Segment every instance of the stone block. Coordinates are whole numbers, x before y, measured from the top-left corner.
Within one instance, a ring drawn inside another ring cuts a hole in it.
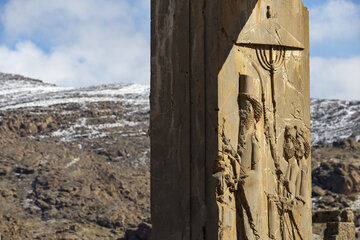
[[[355,227],[353,222],[329,222],[328,224],[327,222],[327,227],[324,232],[324,240],[355,240]]]

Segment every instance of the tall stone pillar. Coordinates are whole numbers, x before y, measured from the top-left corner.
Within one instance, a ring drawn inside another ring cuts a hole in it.
[[[310,124],[308,12],[300,0],[218,0],[151,0],[151,7],[151,121],[150,125],[151,145],[151,208],[153,229],[151,237],[155,240],[179,240],[312,239],[311,223]]]

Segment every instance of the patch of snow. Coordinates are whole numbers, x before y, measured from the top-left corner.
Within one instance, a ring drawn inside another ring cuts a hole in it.
[[[25,209],[27,208],[31,208],[30,207],[33,202],[33,200],[28,198],[24,201],[23,206]]]
[[[141,124],[143,122],[135,122],[121,119],[116,121],[115,123],[109,123],[93,125],[87,123],[88,119],[84,118],[80,118],[77,122],[66,129],[59,129],[51,133],[51,137],[61,138],[61,141],[66,142],[70,142],[74,140],[79,137],[84,137],[89,139],[102,138],[106,138],[108,135],[107,129],[122,128],[126,127],[131,129]],[[131,132],[134,136],[143,135],[143,131],[135,129]],[[130,131],[128,129],[127,132],[119,131],[119,134],[126,134]],[[42,136],[45,137],[47,136]]]
[[[355,201],[354,201],[350,207],[352,210],[359,210],[360,208],[360,194],[358,195],[357,196],[357,197]]]
[[[351,136],[360,134],[360,101],[348,101],[334,100],[312,99],[311,102],[311,129],[312,145],[317,145],[327,143],[331,143],[340,140],[348,138]]]
[[[39,162],[39,165],[40,167],[44,165],[44,164],[48,162],[48,160],[43,158],[43,160],[42,158]]]
[[[322,236],[321,236],[317,234],[313,233],[313,240],[322,240],[323,239]]]
[[[145,85],[135,84],[130,84],[132,85],[128,85],[119,89],[104,89],[89,91],[86,92],[86,95],[110,95],[114,96],[119,95],[126,95],[130,94],[143,95],[148,95],[149,93],[149,87]]]
[[[113,97],[95,97],[91,98],[87,97],[82,97],[80,98],[63,98],[42,100],[24,103],[22,103],[1,107],[0,110],[5,110],[23,108],[45,107],[49,107],[49,106],[61,104],[76,103],[81,104],[99,102],[122,102],[125,100],[124,99]],[[124,101],[129,104],[139,105],[144,103],[142,102],[144,101],[134,100],[132,99],[128,99]]]
[[[134,161],[133,166],[137,167],[140,166],[145,166],[147,161],[149,158],[150,150],[147,150],[143,152],[141,157],[140,157],[136,160]],[[128,155],[127,157],[129,157]]]
[[[117,84],[103,85],[84,88],[61,87],[36,81],[22,80],[2,80],[2,85],[0,89],[0,110],[23,108],[48,107],[59,104],[74,103],[83,104],[87,103],[111,101],[112,102],[121,102],[126,104],[130,104],[135,106],[148,105],[148,98],[150,91],[148,86],[137,84]]]
[[[74,159],[70,162],[67,164],[65,168],[68,168],[73,165],[80,161],[80,158],[76,158]]]
[[[109,123],[97,125],[93,125],[93,127],[91,128],[98,130],[104,129],[115,128],[127,126],[132,126],[130,127],[136,126],[140,124],[139,122],[136,122],[124,120],[121,120],[115,123]]]

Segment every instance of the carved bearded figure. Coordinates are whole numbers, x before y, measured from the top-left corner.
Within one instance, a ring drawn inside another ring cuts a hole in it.
[[[240,178],[238,182],[236,195],[237,213],[237,223],[238,239],[261,239],[260,235],[261,219],[258,209],[260,209],[262,205],[261,199],[261,189],[260,187],[262,178],[260,164],[262,154],[260,148],[259,139],[256,132],[256,127],[262,115],[262,106],[255,96],[254,89],[254,79],[248,76],[240,76],[240,83],[239,106],[240,123],[239,123],[238,146],[237,151],[241,160],[241,165]]]
[[[287,161],[288,165],[285,175],[283,192],[284,196],[282,203],[283,206],[287,206],[283,210],[284,213],[282,217],[282,227],[283,239],[304,239],[299,229],[300,219],[299,217],[304,209],[305,205],[307,181],[309,170],[307,160],[310,154],[310,145],[306,139],[303,130],[296,126],[287,126],[284,135],[284,159]]]
[[[285,130],[284,155],[285,160],[288,162],[288,165],[285,177],[285,181],[284,183],[286,192],[288,197],[295,197],[297,200],[304,201],[305,193],[304,189],[305,185],[304,181],[305,181],[308,170],[307,164],[307,160],[310,154],[310,144],[305,140],[303,131],[297,127],[291,127],[287,126]]]

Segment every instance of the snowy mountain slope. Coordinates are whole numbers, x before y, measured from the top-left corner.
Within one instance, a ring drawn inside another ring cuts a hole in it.
[[[100,109],[98,103],[105,103],[120,104],[122,111],[110,115],[109,117],[114,119],[109,122],[105,122],[101,124],[90,124],[90,119],[84,118],[79,118],[66,128],[61,128],[51,134],[52,137],[60,137],[64,141],[70,141],[86,137],[92,138],[107,137],[105,129],[112,129],[116,128],[122,132],[123,136],[138,135],[142,135],[146,134],[148,125],[148,114],[150,110],[148,97],[150,92],[149,87],[145,85],[131,84],[119,84],[103,85],[83,88],[60,87],[53,85],[44,83],[38,80],[29,79],[18,75],[0,74],[0,112],[13,111],[20,109],[36,110],[41,109],[49,111],[57,111],[64,115],[75,113],[66,107],[75,104],[82,110],[89,108],[99,108],[97,111],[113,111],[110,109]],[[360,101],[325,100],[319,99],[311,99],[311,105],[312,127],[312,145],[320,145],[330,143],[353,136],[360,140]],[[136,115],[147,116],[144,118],[137,118]],[[126,131],[118,128],[126,128]]]
[[[358,142],[360,139],[360,101],[327,100],[317,99],[312,99],[311,102],[311,127],[312,145],[320,145],[334,142],[338,140],[346,139],[350,137],[355,137]]]
[[[59,104],[74,103],[85,104],[83,103],[110,101],[131,104],[136,108],[143,107],[142,111],[148,108],[148,100],[149,90],[147,86],[135,84],[131,85],[127,84],[119,84],[103,85],[85,88],[60,87],[42,82],[20,77],[15,75],[13,79],[9,79],[5,80],[1,79],[4,74],[0,74],[0,110],[5,110],[21,108],[28,108],[47,107]]]
[[[113,161],[127,162],[131,165],[148,166],[148,139],[147,135],[149,112],[149,89],[146,85],[130,84],[113,84],[82,88],[60,87],[17,75],[0,74],[0,123],[13,131],[35,139],[75,145],[79,148],[87,148],[100,154],[108,156]]]
[[[114,84],[83,88],[64,88],[20,76],[0,73],[0,203],[0,239],[140,239],[131,237],[139,231],[145,236],[150,231],[150,188],[148,124],[149,120],[148,87],[140,85]]]

